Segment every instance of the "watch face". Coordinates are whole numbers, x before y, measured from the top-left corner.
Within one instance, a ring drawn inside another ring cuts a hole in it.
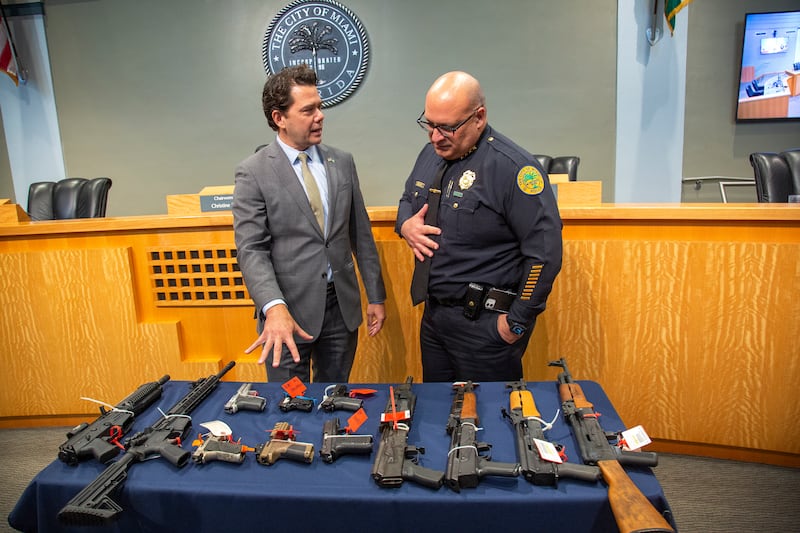
[[[342,102],[353,94],[364,78],[369,64],[369,42],[365,29],[356,15],[344,6],[332,0],[295,0],[284,7],[272,20],[265,34],[262,47],[262,58],[267,73],[271,75],[286,67],[306,63],[314,69],[318,78],[318,88],[324,107],[330,107]]]

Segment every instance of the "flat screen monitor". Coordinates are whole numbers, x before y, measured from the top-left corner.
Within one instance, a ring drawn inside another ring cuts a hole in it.
[[[741,60],[740,79],[737,98],[736,121],[793,120],[800,119],[800,11],[786,11],[782,12],[750,13],[745,15]]]

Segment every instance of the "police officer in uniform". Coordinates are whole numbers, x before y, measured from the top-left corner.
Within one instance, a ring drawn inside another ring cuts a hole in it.
[[[431,139],[419,154],[399,203],[396,230],[413,250],[416,259],[411,291],[414,305],[426,301],[420,329],[423,381],[512,381],[522,379],[522,360],[537,317],[543,310],[562,261],[562,224],[548,177],[532,155],[488,125],[484,96],[478,80],[464,72],[448,72],[437,79],[426,94],[424,110],[417,121]]]

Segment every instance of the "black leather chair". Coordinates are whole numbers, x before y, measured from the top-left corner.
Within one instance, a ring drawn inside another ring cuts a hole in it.
[[[561,156],[553,157],[546,155],[538,154],[534,154],[534,158],[539,162],[544,170],[549,174],[567,174],[569,181],[577,181],[577,174],[580,158],[576,156]]]
[[[99,177],[94,179],[74,178],[69,178],[55,182],[37,182],[30,185],[29,189],[27,213],[32,220],[54,220],[84,218],[97,218],[105,216],[108,196],[108,192],[112,185],[111,179],[106,177]]]
[[[576,156],[559,156],[552,159],[548,173],[551,174],[567,174],[569,181],[577,181],[577,175],[580,158]]]
[[[789,195],[795,195],[800,194],[800,148],[777,153],[766,152],[752,153],[750,157],[750,162],[753,167],[758,202],[765,203],[787,203]]]
[[[552,160],[552,157],[548,155],[538,154],[534,154],[534,158],[539,162],[542,168],[545,172],[549,172],[550,164]]]

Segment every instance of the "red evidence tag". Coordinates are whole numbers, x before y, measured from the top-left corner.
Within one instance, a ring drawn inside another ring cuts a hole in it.
[[[283,384],[282,387],[286,392],[292,398],[303,395],[306,390],[306,386],[305,386],[300,379],[295,376]]]
[[[355,433],[362,424],[366,421],[368,417],[366,413],[363,408],[361,408],[348,418],[347,425],[345,429],[347,433]]]
[[[377,392],[375,389],[354,389],[350,391],[349,396],[351,397],[362,396],[366,396],[374,394]]]

